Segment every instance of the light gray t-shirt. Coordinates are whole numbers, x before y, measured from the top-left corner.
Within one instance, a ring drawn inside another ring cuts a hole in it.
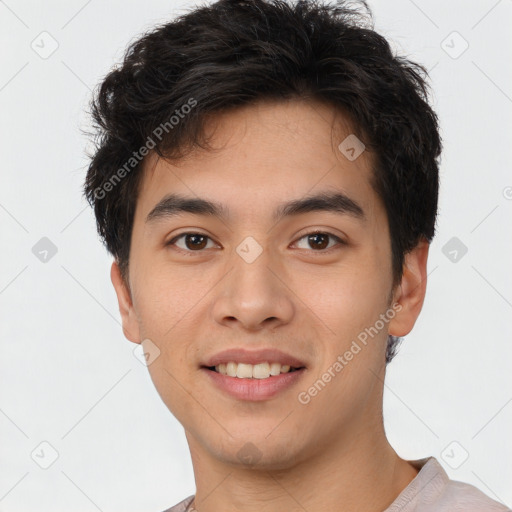
[[[511,509],[489,497],[477,488],[469,484],[449,479],[447,474],[435,457],[428,457],[418,460],[408,461],[420,471],[417,475],[384,512],[512,512]],[[194,494],[176,505],[163,512],[188,512],[188,508],[193,500]]]

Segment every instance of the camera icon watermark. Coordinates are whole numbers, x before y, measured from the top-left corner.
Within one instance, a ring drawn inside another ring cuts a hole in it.
[[[452,441],[441,453],[441,458],[453,469],[458,469],[469,458],[469,454],[465,448],[457,441]]]
[[[247,442],[237,453],[238,459],[243,463],[247,465],[252,465],[256,464],[260,460],[262,456],[262,452],[251,442]]]
[[[356,160],[364,151],[366,146],[364,144],[356,135],[350,133],[338,146],[338,148],[343,155],[350,161]]]
[[[252,236],[247,237],[237,246],[236,251],[242,259],[248,263],[253,263],[259,256],[263,251],[262,247]]]
[[[468,251],[467,247],[460,239],[456,237],[452,237],[442,248],[442,253],[453,263],[458,263],[465,255]]]
[[[468,49],[469,45],[468,41],[457,31],[452,31],[441,43],[441,47],[445,52],[449,56],[453,59],[457,59]]]
[[[35,53],[39,54],[39,57],[45,60],[47,59],[58,49],[59,45],[58,41],[49,33],[46,31],[42,31],[31,43],[31,47]]]
[[[148,338],[146,338],[138,345],[134,348],[133,353],[136,358],[141,364],[145,366],[149,366],[159,357],[161,352],[157,345]]]
[[[57,247],[48,237],[42,237],[32,248],[32,252],[42,263],[46,263],[52,259],[58,251]]]
[[[39,466],[43,469],[47,469],[58,459],[59,455],[58,451],[47,441],[42,441],[31,453],[31,457],[34,461]]]

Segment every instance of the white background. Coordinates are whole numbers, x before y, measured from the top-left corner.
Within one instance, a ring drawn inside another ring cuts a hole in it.
[[[87,142],[78,129],[88,127],[85,111],[92,89],[121,57],[128,41],[192,4],[151,0],[134,2],[89,0],[27,2],[8,0],[0,3],[0,123],[1,157],[0,218],[2,249],[0,253],[0,511],[161,511],[196,491],[184,431],[162,403],[145,368],[133,354],[134,345],[123,338],[115,296],[109,277],[111,259],[96,236],[93,214],[80,194],[87,161],[84,151]],[[435,455],[453,479],[469,482],[497,500],[512,505],[512,371],[512,225],[511,123],[512,119],[511,0],[462,2],[396,0],[372,2],[377,30],[389,38],[398,50],[431,70],[434,107],[439,114],[444,142],[438,232],[430,251],[427,296],[421,316],[388,369],[385,392],[385,425],[390,441],[400,455],[410,460]],[[42,31],[48,31],[60,46],[49,58],[43,60],[30,46]],[[48,237],[59,251],[44,264],[31,251],[41,237]],[[455,264],[442,252],[443,246],[455,236],[469,249]],[[50,443],[60,456],[48,469],[42,469],[30,456],[35,449],[42,460],[52,452],[42,441]],[[466,450],[470,457],[456,470],[446,461],[460,460]],[[463,48],[464,39],[470,47],[456,59],[452,57]]]

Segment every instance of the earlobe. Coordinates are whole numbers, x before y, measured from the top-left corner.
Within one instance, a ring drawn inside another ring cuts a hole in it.
[[[397,286],[394,296],[393,304],[397,303],[401,306],[398,312],[389,324],[389,334],[395,336],[405,336],[411,331],[421,311],[425,297],[427,280],[427,264],[429,244],[426,240],[422,239],[415,248],[405,255],[403,275],[399,286]]]
[[[117,296],[120,314],[121,314],[123,333],[128,340],[137,343],[141,342],[138,323],[135,313],[130,293],[127,286],[122,277],[118,263],[114,261],[111,267],[111,280]]]

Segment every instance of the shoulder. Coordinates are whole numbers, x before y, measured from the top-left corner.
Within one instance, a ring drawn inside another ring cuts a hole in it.
[[[163,511],[164,512],[186,512],[188,507],[191,503],[193,501],[194,495],[191,495],[185,499],[174,506]]]
[[[511,509],[489,497],[477,488],[472,485],[462,482],[453,480],[449,480],[444,487],[435,501],[434,507],[436,511],[486,512],[510,512]]]
[[[419,473],[402,492],[393,503],[385,512],[512,512],[510,508],[496,501],[474,486],[470,484],[450,479],[440,463],[433,457],[430,457],[410,462],[419,469]]]

